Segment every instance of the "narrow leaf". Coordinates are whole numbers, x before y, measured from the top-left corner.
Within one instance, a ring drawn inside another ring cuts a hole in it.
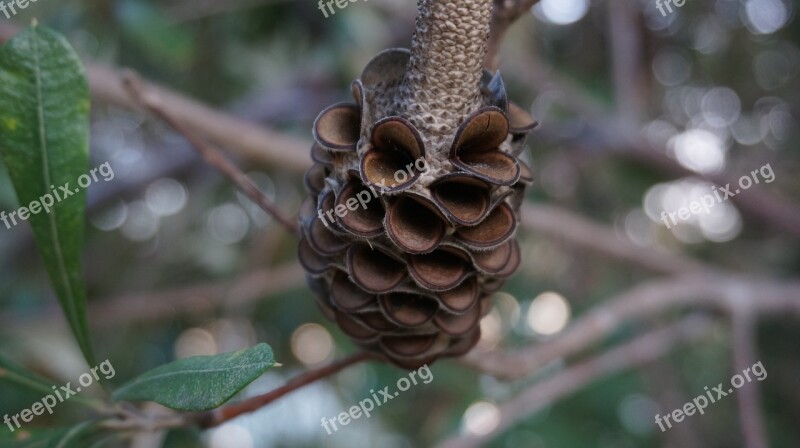
[[[48,395],[53,395],[55,384],[50,380],[42,377],[7,359],[0,355],[0,398],[0,414],[11,412],[18,412],[22,406],[28,406],[33,402],[37,401]],[[95,409],[101,408],[102,403],[97,399],[76,395],[63,405],[67,406],[75,404]]]
[[[52,391],[51,387],[53,383],[18,365],[0,355],[0,392],[6,388],[10,388],[16,390],[23,390],[27,392],[34,392],[40,394],[50,394]]]
[[[223,404],[275,364],[273,353],[271,347],[263,343],[254,347],[235,352],[211,356],[199,356],[182,359],[159,367],[143,375],[114,392],[113,397],[115,401],[125,400],[130,401],[153,401],[173,409],[185,411],[199,411],[213,409]]]
[[[93,430],[94,422],[85,422],[64,431],[49,440],[45,446],[45,448],[83,448],[87,445],[84,442],[85,438]]]
[[[86,318],[86,294],[80,257],[84,232],[85,190],[77,185],[78,177],[88,172],[89,93],[84,69],[76,54],[63,37],[55,32],[35,24],[20,33],[0,49],[0,149],[21,207],[18,211],[0,212],[0,231],[5,231],[27,219],[32,227],[38,248],[69,324],[89,365],[95,365],[89,339]]]
[[[41,429],[37,428],[27,429],[19,429],[12,433],[5,431],[0,434],[0,446],[7,448],[85,448],[87,439],[94,431],[95,422],[84,422],[73,427]]]

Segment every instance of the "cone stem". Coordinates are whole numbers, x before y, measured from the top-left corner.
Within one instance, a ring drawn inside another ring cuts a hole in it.
[[[479,108],[481,104],[480,81],[486,55],[492,12],[493,0],[418,0],[418,12],[409,65],[403,84],[405,116],[428,135],[445,135],[451,133],[465,117]]]

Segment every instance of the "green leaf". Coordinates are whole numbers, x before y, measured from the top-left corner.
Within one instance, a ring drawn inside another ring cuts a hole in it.
[[[50,439],[44,448],[85,448],[84,438],[93,430],[94,422],[84,422],[65,431]]]
[[[18,365],[0,355],[0,391],[5,387],[9,387],[18,390],[23,390],[40,394],[50,394],[52,391],[51,387],[53,383]]]
[[[28,406],[32,403],[40,400],[45,396],[53,394],[53,382],[34,373],[0,355],[0,397],[4,397],[0,405],[0,413],[19,411],[19,409],[12,410],[9,406]],[[103,404],[95,399],[74,395],[66,404],[78,404],[96,409]],[[19,405],[19,402],[24,402],[24,405]]]
[[[275,364],[273,353],[271,347],[263,343],[254,347],[235,352],[211,356],[199,356],[182,359],[159,367],[143,375],[114,392],[113,397],[115,401],[125,400],[132,401],[153,401],[173,409],[185,411],[200,411],[212,409],[220,406]]]
[[[85,448],[87,439],[94,431],[95,422],[84,422],[70,428],[42,429],[18,429],[13,434],[8,431],[3,431],[0,437],[0,446],[7,448]]]
[[[86,294],[81,263],[85,218],[85,189],[78,188],[77,178],[88,171],[89,95],[85,71],[76,54],[63,37],[55,32],[35,24],[20,33],[0,49],[0,149],[21,206],[28,207],[35,202],[39,204],[37,214],[31,214],[29,219],[38,247],[61,305],[79,346],[90,365],[95,365],[88,334],[86,318]],[[66,185],[72,194],[55,203],[47,214],[41,204],[66,194],[60,187]],[[21,223],[18,213],[13,220],[7,215],[0,226],[10,228],[13,222]]]

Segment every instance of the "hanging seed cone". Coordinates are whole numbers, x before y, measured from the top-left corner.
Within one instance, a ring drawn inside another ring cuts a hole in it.
[[[302,235],[298,254],[321,309],[357,344],[403,368],[414,369],[443,356],[461,356],[470,350],[480,338],[479,320],[490,308],[490,297],[520,265],[520,249],[514,238],[525,188],[533,181],[531,169],[519,159],[527,133],[537,125],[530,113],[508,101],[501,76],[483,70],[493,0],[421,0],[412,50],[388,49],[373,59],[351,86],[355,102],[336,104],[322,111],[314,123],[313,166],[304,177],[309,196],[300,212]]]

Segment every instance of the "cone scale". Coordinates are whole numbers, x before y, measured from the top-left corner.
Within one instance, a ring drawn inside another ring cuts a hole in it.
[[[299,215],[303,235],[297,252],[322,312],[358,345],[400,367],[413,369],[442,357],[462,356],[480,339],[479,319],[491,309],[490,297],[520,265],[520,249],[514,237],[525,189],[532,181],[531,169],[518,158],[524,147],[526,134],[537,125],[528,112],[508,101],[501,76],[483,70],[493,0],[419,0],[417,24],[411,50],[389,49],[376,56],[352,85],[354,102],[337,104],[322,111],[314,123],[311,156],[315,163],[304,178],[309,195]]]

